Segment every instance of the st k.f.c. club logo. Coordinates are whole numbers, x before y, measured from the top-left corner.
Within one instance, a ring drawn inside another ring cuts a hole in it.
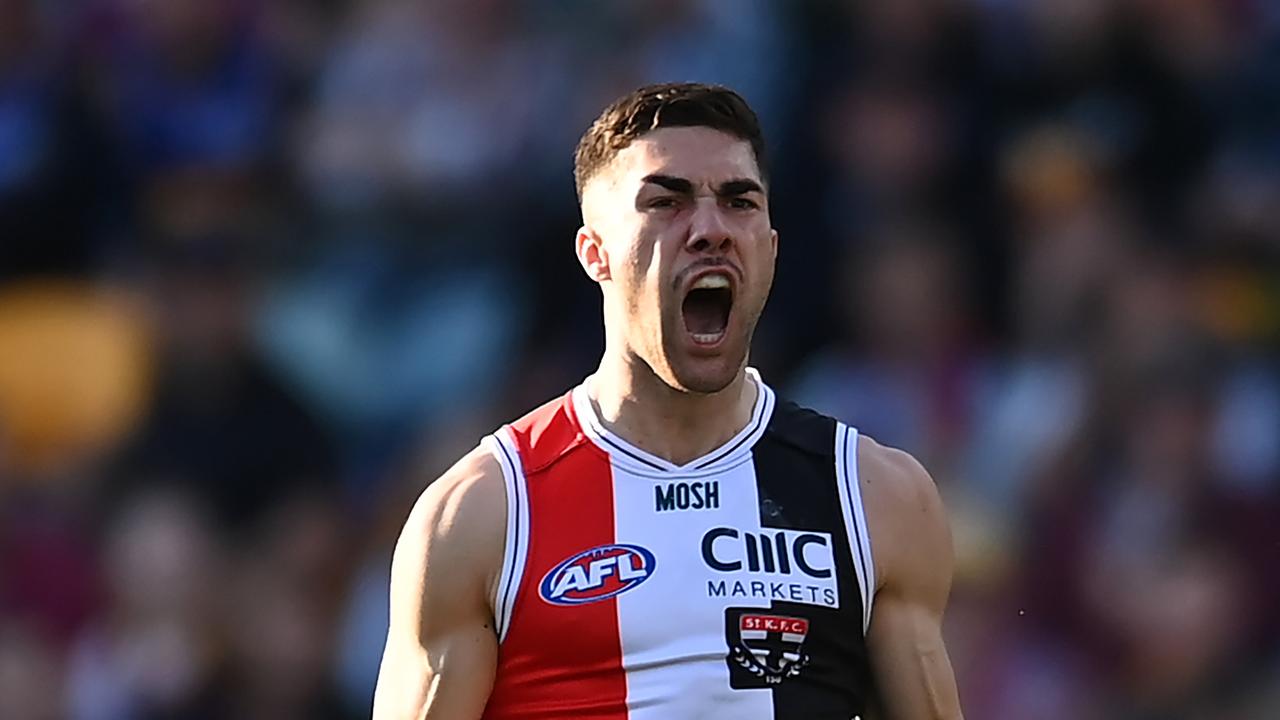
[[[774,687],[786,679],[798,675],[809,662],[809,657],[804,651],[804,643],[809,631],[809,621],[804,618],[774,613],[767,608],[727,608],[726,613],[726,638],[729,649],[727,660],[730,672],[730,686],[736,689],[763,688]]]

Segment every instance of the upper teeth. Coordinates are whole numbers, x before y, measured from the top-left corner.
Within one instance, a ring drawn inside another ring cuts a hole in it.
[[[721,274],[709,274],[701,277],[692,285],[693,289],[713,289],[728,288],[730,285],[729,277]]]

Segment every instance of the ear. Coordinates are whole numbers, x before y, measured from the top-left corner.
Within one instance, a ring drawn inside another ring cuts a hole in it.
[[[776,229],[771,229],[771,247],[774,259],[777,259],[778,242],[779,235]]]
[[[598,283],[611,279],[611,273],[607,251],[604,246],[603,239],[592,229],[584,225],[578,231],[575,241],[575,249],[577,258],[589,277]]]

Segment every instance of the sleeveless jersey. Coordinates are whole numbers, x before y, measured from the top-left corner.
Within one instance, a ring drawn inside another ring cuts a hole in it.
[[[857,432],[830,418],[776,399],[772,390],[749,371],[760,390],[750,423],[724,446],[695,461],[678,466],[635,447],[605,429],[581,386],[485,439],[503,469],[508,501],[505,556],[496,596],[495,617],[500,645],[495,679],[484,719],[590,718],[595,720],[752,719],[848,720],[862,715],[872,689],[865,640],[875,586],[871,550],[857,478]]]

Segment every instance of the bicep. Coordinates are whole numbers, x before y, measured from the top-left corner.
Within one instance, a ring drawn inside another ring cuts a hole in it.
[[[482,715],[491,687],[497,652],[496,641],[491,631],[475,623],[465,623],[433,635],[421,642],[391,630],[380,668],[374,706],[374,720],[413,720],[437,718],[478,718]]]
[[[953,720],[961,717],[953,673],[942,637],[940,613],[920,603],[890,597],[878,598],[869,634],[869,648],[884,711],[888,720]]]
[[[888,720],[957,720],[962,717],[954,675],[942,636],[942,620],[952,580],[953,548],[945,512],[936,487],[927,472],[911,457],[897,451],[880,455],[876,473],[877,523],[873,521],[873,545],[878,569],[882,571],[881,584],[875,598],[867,640],[883,710]]]
[[[464,507],[465,484],[433,493],[429,488],[410,515],[392,561],[390,623],[374,700],[374,720],[417,720],[435,718],[479,718],[483,712],[492,683],[498,653],[483,570],[492,554],[491,544],[481,528],[474,527],[480,514]]]

